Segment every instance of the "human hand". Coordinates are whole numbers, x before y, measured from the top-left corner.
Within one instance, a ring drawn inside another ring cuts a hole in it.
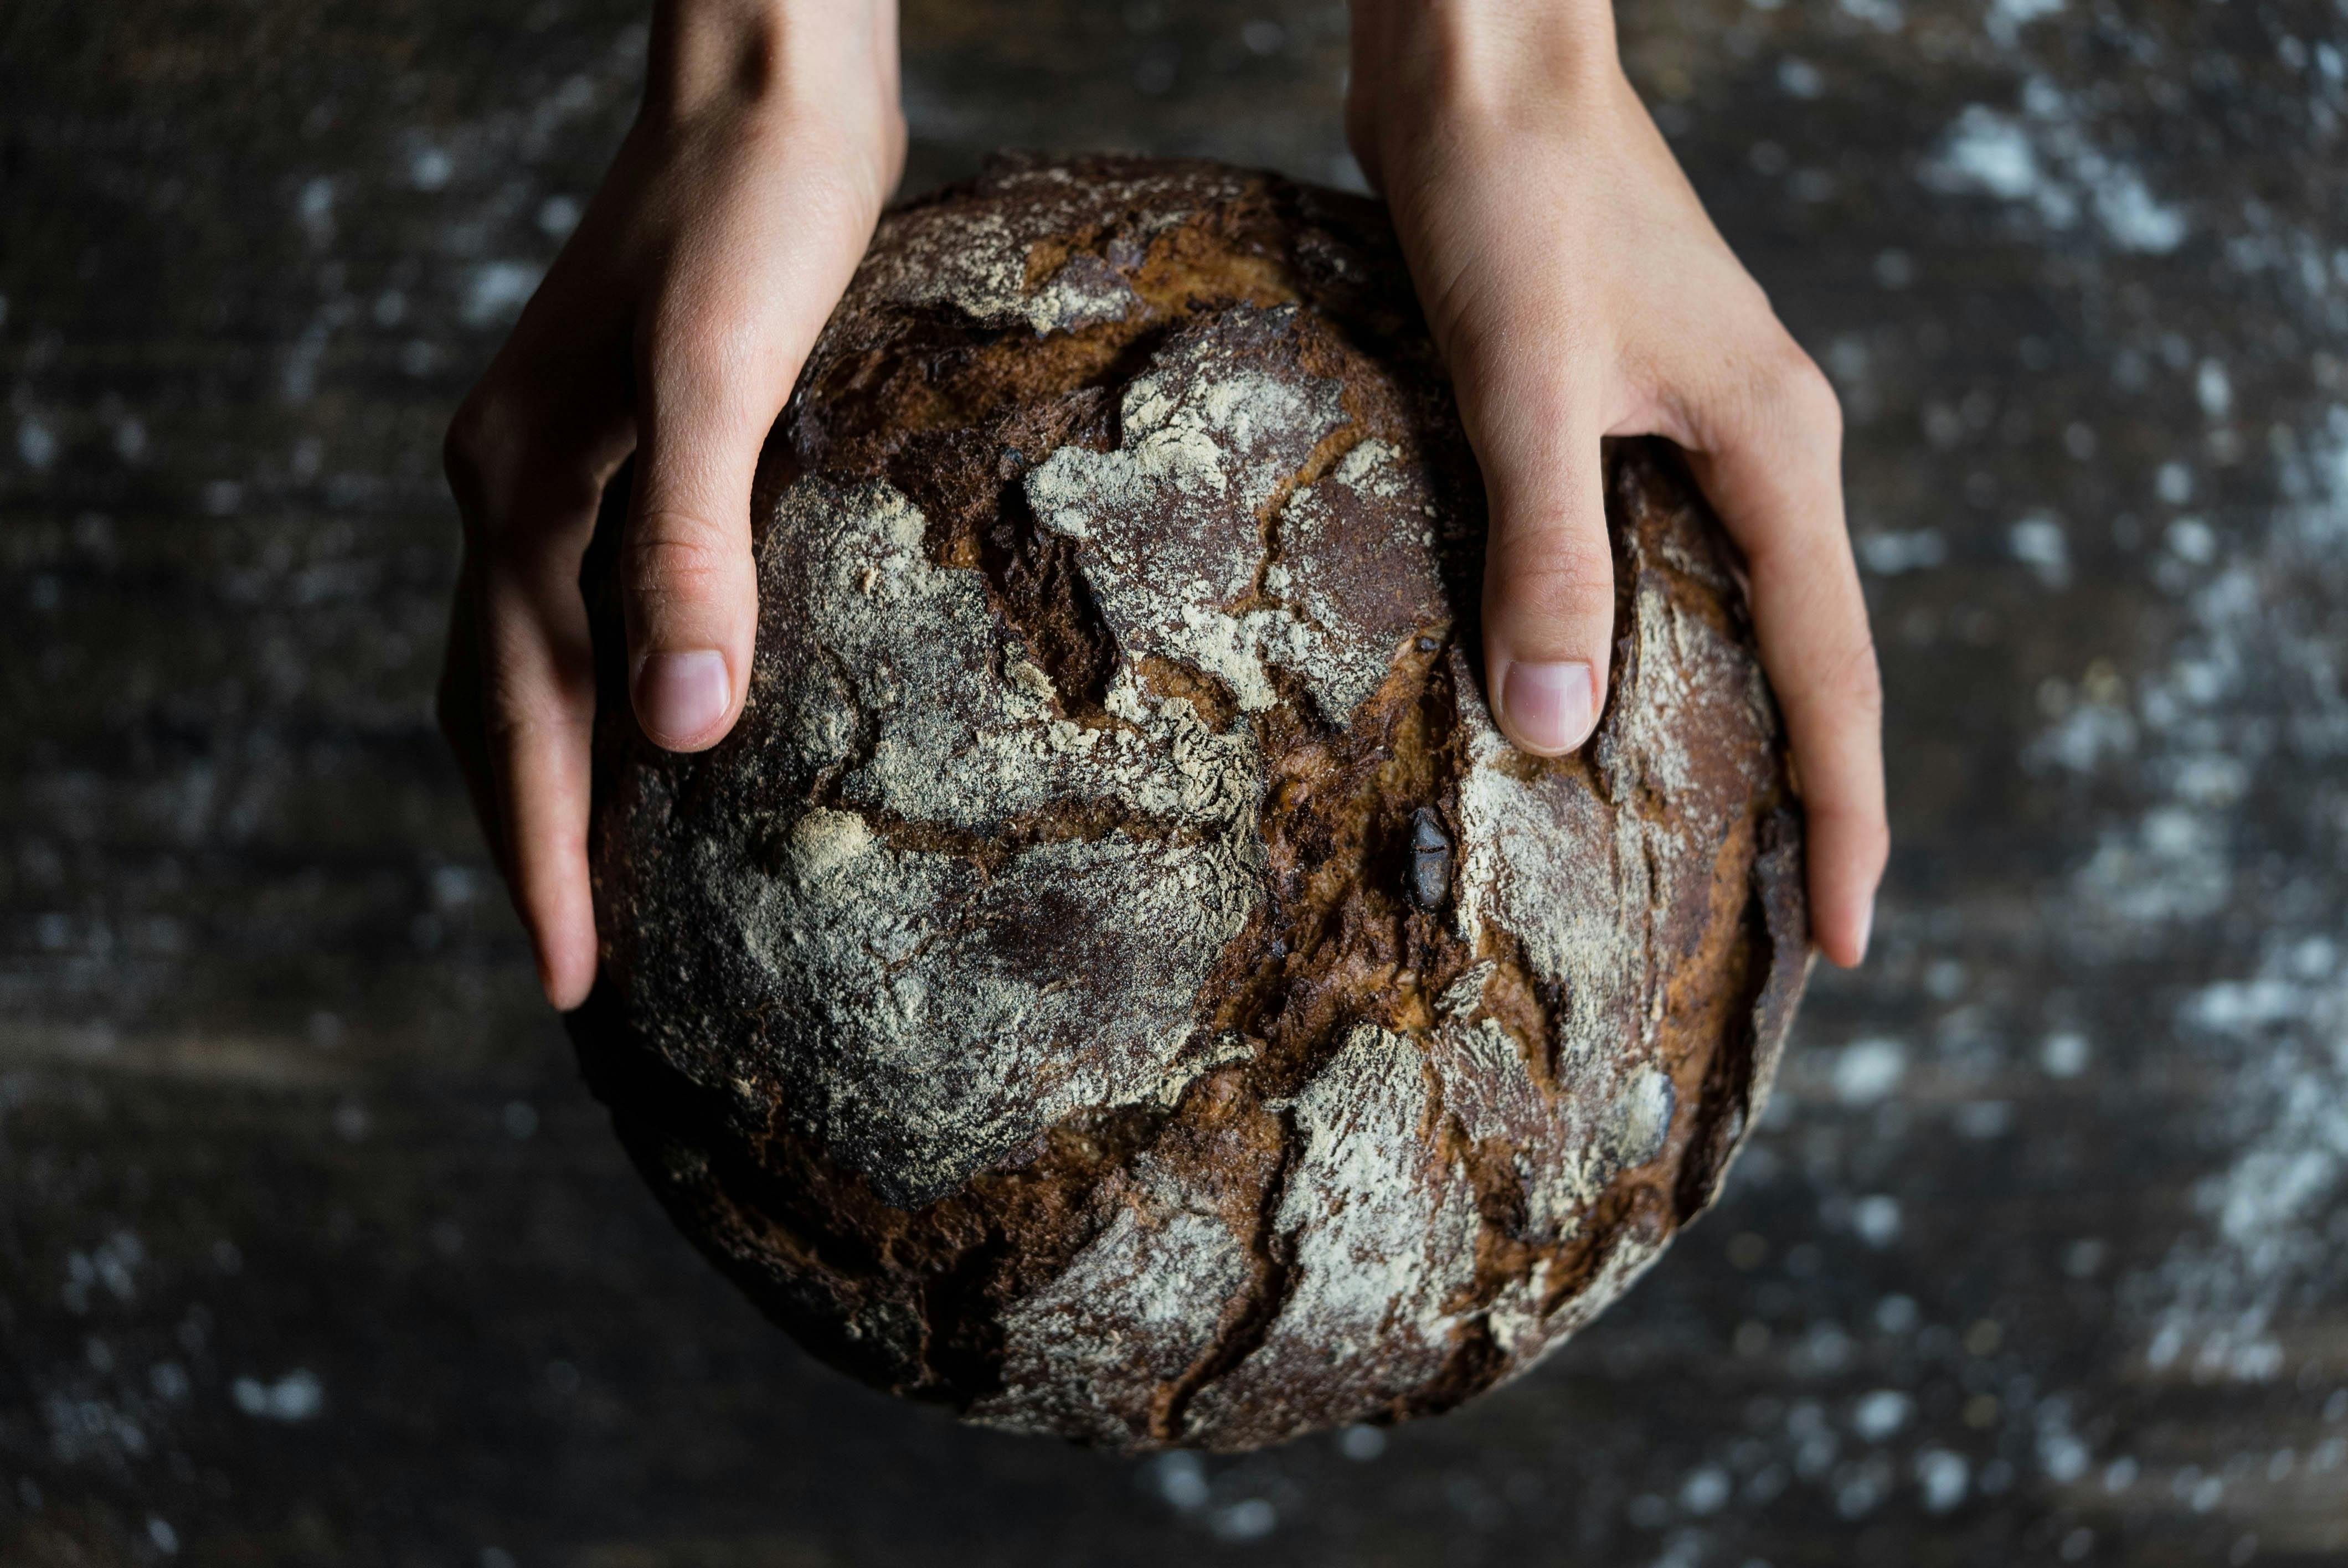
[[[505,344],[449,427],[445,460],[465,524],[465,549],[439,694],[440,719],[530,938],[542,987],[558,1009],[577,1006],[591,988],[598,957],[586,858],[594,677],[579,570],[606,483],[633,451],[638,459],[620,565],[632,702],[646,736],[675,752],[706,749],[731,730],[746,693],[755,629],[757,589],[750,548],[750,487],[760,449],[809,348],[849,282],[902,165],[894,0],[666,0],[656,7],[645,101],[603,183]]]
[[[1355,0],[1347,133],[1357,160],[1388,202],[1429,323],[1452,371],[1466,429],[1486,477],[1490,528],[1483,604],[1487,685],[1499,724],[1519,748],[1541,755],[1570,753],[1587,738],[1603,707],[1615,602],[1600,465],[1601,436],[1660,434],[1685,448],[1700,482],[1746,559],[1759,649],[1786,719],[1808,821],[1807,881],[1814,941],[1846,968],[1863,958],[1888,846],[1880,752],[1880,686],[1863,600],[1845,528],[1839,473],[1840,415],[1833,391],[1718,234],[1621,69],[1607,0]]]

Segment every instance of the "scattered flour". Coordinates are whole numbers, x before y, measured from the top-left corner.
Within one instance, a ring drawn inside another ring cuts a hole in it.
[[[2348,569],[2339,548],[2348,525],[2348,411],[2278,461],[2281,503],[2229,538],[2225,559],[2181,594],[2186,623],[2165,664],[2137,683],[2131,746],[2065,756],[2084,773],[2124,767],[2153,797],[2139,815],[2110,824],[2072,883],[2074,938],[2111,958],[2154,951],[2165,935],[2222,913],[2235,897],[2240,845],[2278,835],[2330,863],[2338,856],[2338,830],[2321,791],[2295,790],[2302,815],[2251,792],[2251,780],[2334,775],[2348,753],[2348,699],[2339,677],[2337,605],[2348,600]],[[2336,902],[2274,923],[2246,968],[2203,982],[2178,1004],[2174,1029],[2227,1086],[2211,1096],[2212,1135],[2237,1153],[2194,1190],[2208,1229],[2178,1238],[2165,1260],[2127,1286],[2147,1368],[2165,1376],[2262,1381],[2283,1368],[2275,1316],[2295,1293],[2335,1278],[2340,1231],[2327,1226],[2348,1184],[2348,979],[2338,962]]]
[[[2020,115],[1977,104],[1968,107],[1947,132],[1922,173],[1926,183],[1940,190],[1983,192],[2011,203],[2028,205],[2049,228],[2069,230],[2089,218],[2111,244],[2125,251],[2165,253],[2178,249],[2189,231],[2183,211],[2156,199],[2135,166],[2095,145],[2083,127],[2080,108],[2046,77],[2034,77],[2025,84]],[[2034,6],[2036,0],[2023,0],[2022,9]]]

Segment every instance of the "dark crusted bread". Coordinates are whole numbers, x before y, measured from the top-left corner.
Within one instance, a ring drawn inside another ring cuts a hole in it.
[[[638,734],[624,694],[609,517],[587,563],[601,675],[592,855],[602,968],[572,1033],[625,1143],[683,1228],[806,1346],[861,1378],[987,1423],[1121,1448],[1245,1449],[1331,1424],[1439,1411],[1526,1368],[1620,1293],[1713,1195],[1765,1092],[1807,968],[1798,807],[1726,548],[1673,449],[1625,442],[1607,458],[1619,600],[1612,692],[1596,739],[1573,759],[1526,759],[1494,730],[1478,682],[1481,482],[1378,205],[1198,161],[1015,162],[887,217],[767,446],[754,510],[762,608],[748,706],[730,739],[701,756],[664,755]]]

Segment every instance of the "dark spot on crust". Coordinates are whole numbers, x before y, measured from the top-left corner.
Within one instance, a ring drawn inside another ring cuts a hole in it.
[[[1449,896],[1452,847],[1438,814],[1432,806],[1420,806],[1413,813],[1411,823],[1410,864],[1408,887],[1411,901],[1420,908],[1430,911],[1439,908]]]

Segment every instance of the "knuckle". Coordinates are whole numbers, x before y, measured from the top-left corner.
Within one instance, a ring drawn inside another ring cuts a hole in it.
[[[527,417],[510,396],[485,382],[469,395],[452,417],[442,442],[443,473],[462,513],[469,536],[486,532],[501,477],[515,468],[517,449],[523,444]]]
[[[1503,544],[1496,548],[1488,573],[1495,610],[1545,620],[1580,620],[1601,616],[1611,620],[1614,596],[1612,556],[1603,543],[1590,544],[1551,532]]]
[[[475,390],[452,418],[442,443],[443,470],[462,518],[469,549],[478,550],[484,560],[509,562],[531,557],[548,544],[551,536],[582,516],[591,519],[602,496],[604,475],[595,465],[595,456],[552,423],[547,410],[486,384]]]
[[[527,691],[511,682],[499,682],[485,695],[480,716],[481,730],[492,753],[537,753],[544,749],[542,740],[559,732],[570,720],[554,692]]]
[[[1807,352],[1787,337],[1765,359],[1759,371],[1758,400],[1773,427],[1791,432],[1798,438],[1839,445],[1843,430],[1843,416],[1839,400],[1828,377]]]
[[[730,586],[741,563],[738,541],[695,516],[670,511],[652,511],[639,516],[628,539],[623,558],[623,580],[638,600],[652,609],[674,600],[706,599]]]
[[[1869,886],[1878,881],[1889,860],[1890,835],[1888,822],[1880,809],[1845,809],[1821,814],[1829,819],[1819,824],[1832,842],[1835,859]]]
[[[478,485],[490,456],[510,422],[497,395],[484,385],[469,395],[452,417],[444,436],[442,453],[444,468],[453,486]]]
[[[1863,730],[1871,735],[1879,731],[1884,709],[1884,695],[1879,668],[1871,641],[1862,633],[1815,668],[1816,673],[1806,682],[1812,711],[1830,715],[1842,728]]]
[[[1870,727],[1879,725],[1883,712],[1884,696],[1879,667],[1871,641],[1862,638],[1842,657],[1831,679],[1837,700]]]
[[[1857,849],[1871,882],[1879,878],[1888,864],[1891,840],[1888,820],[1879,811],[1869,814],[1860,832]]]
[[[1710,435],[1704,444],[1715,447],[1776,446],[1787,443],[1839,450],[1844,417],[1831,382],[1810,355],[1779,330],[1758,348],[1736,358],[1716,384]]]
[[[1863,782],[1872,770],[1863,770],[1861,774],[1818,782],[1832,784],[1817,792],[1810,804],[1822,836],[1831,841],[1837,860],[1872,882],[1888,864],[1890,835],[1879,776],[1873,784]],[[1833,753],[1848,755],[1850,740],[1859,740],[1862,757],[1875,745],[1883,710],[1883,693],[1879,667],[1871,644],[1862,637],[1828,665],[1813,682],[1810,696],[1845,738],[1829,745]]]
[[[1806,804],[1819,847],[1829,851],[1836,865],[1870,884],[1879,879],[1889,859],[1891,835],[1880,790],[1822,790],[1812,788]]]

